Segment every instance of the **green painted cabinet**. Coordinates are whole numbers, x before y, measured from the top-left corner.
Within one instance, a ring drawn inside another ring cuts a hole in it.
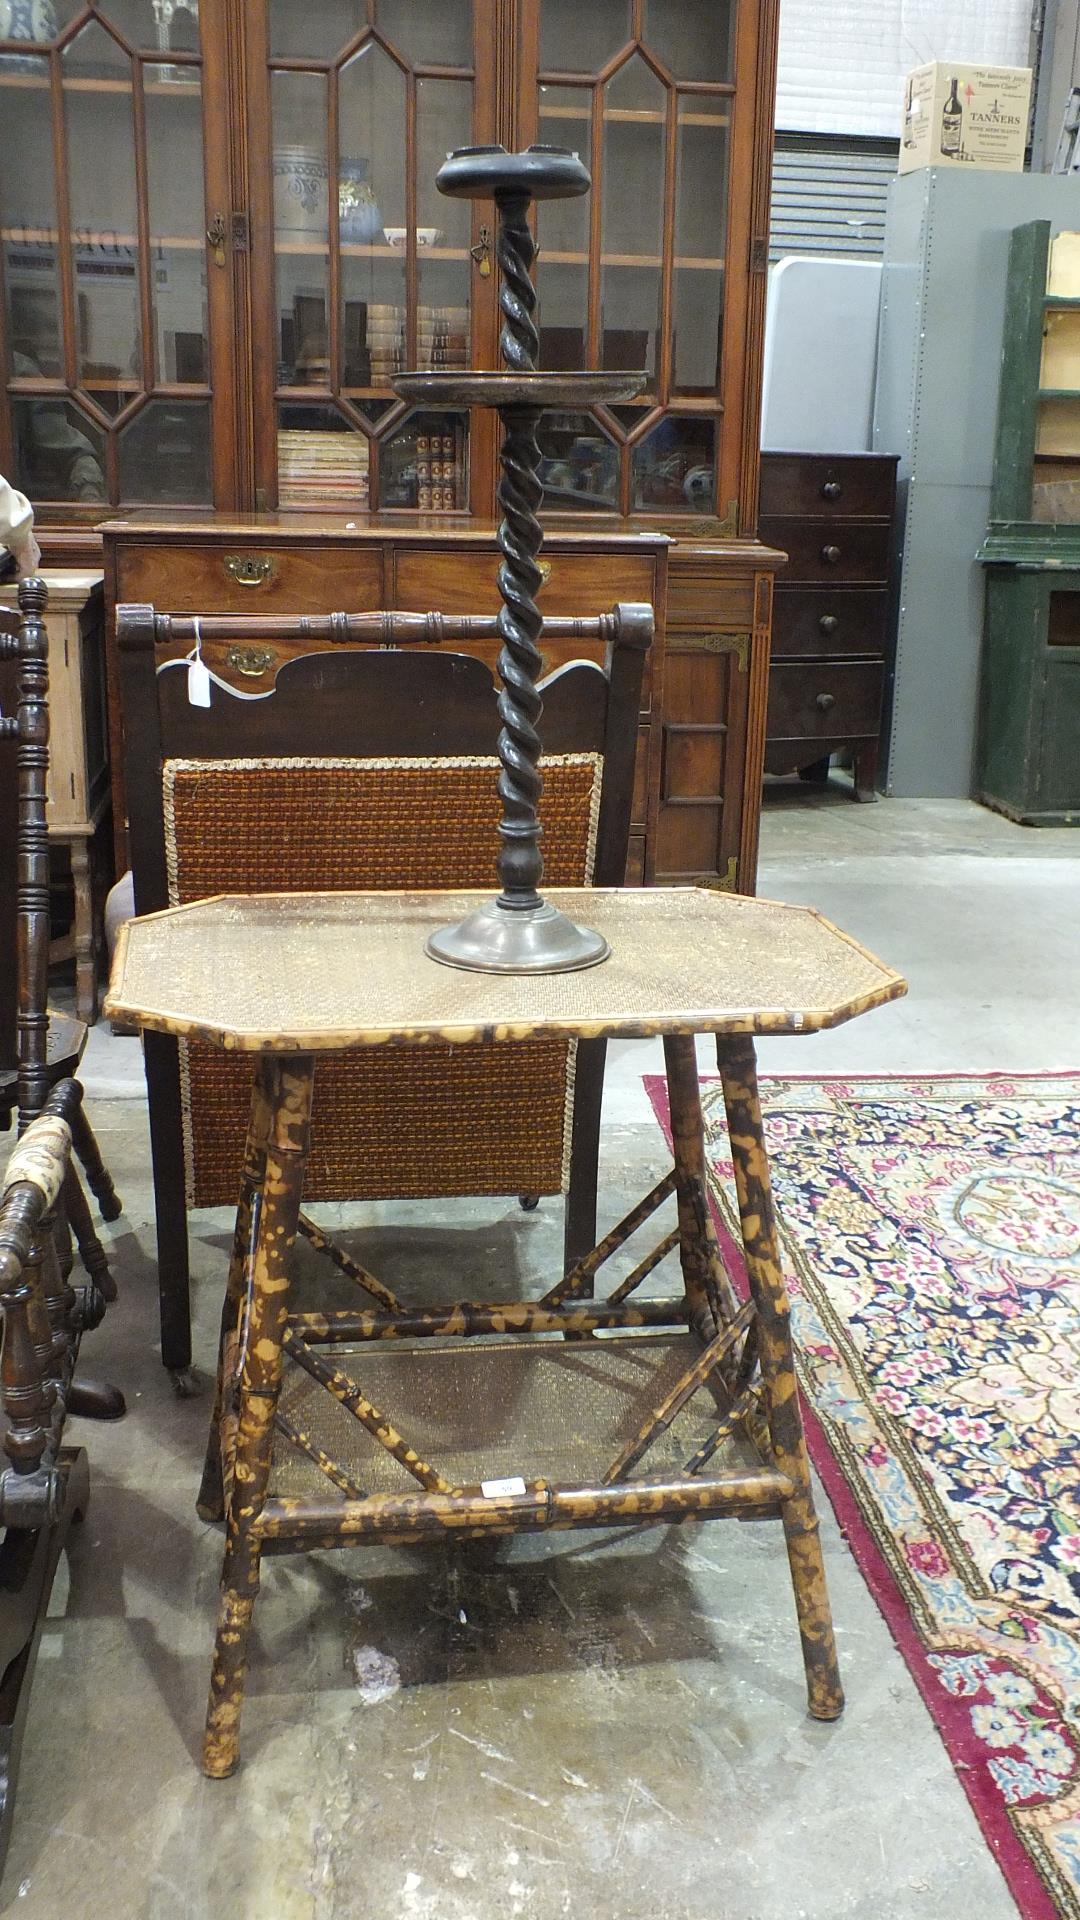
[[[987,569],[978,778],[980,800],[1029,825],[1080,825],[1080,234],[1053,235],[1050,222],[1033,222],[1015,229],[1010,250],[1009,287],[990,527],[979,557]]]

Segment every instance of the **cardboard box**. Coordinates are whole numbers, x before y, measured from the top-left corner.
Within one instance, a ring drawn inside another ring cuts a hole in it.
[[[923,166],[970,166],[1016,171],[1023,169],[1028,132],[1032,69],[967,66],[954,62],[936,62],[918,68],[908,76],[904,88],[899,170],[902,174]]]

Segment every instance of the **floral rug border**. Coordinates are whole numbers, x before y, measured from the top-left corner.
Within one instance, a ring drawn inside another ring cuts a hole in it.
[[[987,1777],[986,1752],[973,1731],[969,1696],[979,1690],[959,1677],[956,1692],[946,1688],[941,1655],[932,1654],[925,1645],[902,1590],[853,1486],[804,1386],[802,1396],[807,1443],[814,1466],[851,1552],[902,1656],[944,1744],[955,1773],[1024,1920],[1062,1920],[1062,1914],[1080,1913],[1080,1901],[1073,1886],[1062,1890],[1067,1907],[1055,1899],[1009,1814],[999,1788]],[[1075,1082],[1080,1088],[1080,1072],[1073,1069],[1030,1073],[968,1072],[826,1074],[785,1072],[761,1077],[763,1094],[776,1085],[821,1086],[832,1093],[865,1093],[875,1085],[904,1087],[913,1094],[940,1092],[945,1085],[977,1087],[982,1093],[1021,1094],[1036,1098],[1038,1086]],[[712,1192],[709,1200],[723,1251],[741,1293],[746,1290],[743,1251]],[[646,1074],[642,1081],[669,1145],[671,1134],[666,1082],[663,1074]],[[716,1076],[701,1077],[707,1122],[709,1106],[720,1097]],[[1069,1799],[1080,1797],[1080,1784],[1074,1779]],[[980,1649],[970,1642],[967,1651],[976,1658]],[[1052,1877],[1052,1863],[1043,1860]]]

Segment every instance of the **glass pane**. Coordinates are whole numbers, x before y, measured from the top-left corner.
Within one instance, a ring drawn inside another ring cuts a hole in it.
[[[417,366],[422,369],[461,369],[469,366],[469,297],[470,263],[432,258],[422,250],[419,255],[419,299],[417,315]]]
[[[130,60],[100,25],[88,24],[62,55],[76,306],[77,351],[82,384],[141,382],[141,342],[134,156],[135,143]],[[91,82],[107,76],[109,86],[104,92]]]
[[[674,338],[673,373],[675,389],[685,392],[711,392],[717,384],[724,291],[723,259],[727,237],[729,126],[722,102],[684,95],[679,103],[673,320]]]
[[[149,401],[119,434],[119,483],[121,499],[132,503],[209,505],[211,501],[210,457],[210,402],[160,398]]]
[[[667,89],[637,55],[619,70],[605,90],[604,127],[601,309],[601,365],[613,369],[646,369],[652,385],[656,376],[662,276],[661,263],[664,162],[664,117]]]
[[[0,40],[34,41],[48,44],[67,20],[58,20],[56,7],[48,0],[0,0]]]
[[[471,202],[442,195],[436,187],[436,175],[448,152],[470,144],[472,137],[472,85],[468,82],[421,80],[417,82],[417,228],[430,235],[441,234],[441,245],[467,251],[470,241]]]
[[[537,438],[543,456],[541,471],[546,507],[611,510],[617,508],[620,450],[587,413],[553,412],[545,415]]]
[[[551,371],[577,371],[587,366],[587,330],[588,272],[586,264],[564,264],[545,254],[538,284],[538,320],[540,336],[539,364],[541,369]]]
[[[426,512],[451,512],[466,508],[468,497],[466,416],[447,413],[432,414],[411,412],[383,446],[380,453],[380,506],[385,507],[407,507]]]
[[[280,383],[327,385],[329,380],[328,309],[329,172],[326,144],[327,92],[324,76],[293,72],[275,72],[272,77],[274,210],[277,300],[280,336]]]
[[[659,55],[677,79],[722,82],[731,80],[734,67],[736,0],[647,0],[645,37],[651,49]]]
[[[630,40],[632,33],[630,0],[562,0],[542,0],[540,66],[545,71],[594,75]]]
[[[405,294],[404,255],[373,256],[367,248],[343,248],[342,267],[343,311],[341,325],[342,383],[347,389],[389,388],[391,378],[405,366]]]
[[[340,211],[344,202],[347,220],[341,239],[393,244],[394,235],[403,246],[406,208],[404,138],[406,111],[406,79],[401,69],[377,43],[368,43],[344,66],[339,76]]]
[[[339,82],[339,218],[342,300],[342,380],[347,387],[385,387],[405,362],[405,221],[406,203],[403,129],[406,111],[406,76],[378,44],[369,42],[341,71]]]
[[[199,52],[198,0],[98,0],[98,10],[119,32],[132,47],[165,51]]]
[[[632,506],[637,509],[708,513],[714,512],[715,423],[708,418],[669,417],[661,421],[632,450]]]
[[[376,22],[379,30],[412,65],[472,67],[472,0],[378,0]]]
[[[104,435],[99,427],[82,414],[73,402],[59,399],[15,396],[11,402],[15,465],[14,481],[36,502],[101,502],[106,500]]]
[[[362,512],[368,508],[369,440],[331,406],[281,405],[278,414],[278,452],[279,504],[283,507],[305,507],[330,502]]]
[[[47,62],[28,55],[5,87],[0,71],[0,94],[4,116],[4,163],[0,171],[0,228],[2,234],[8,329],[16,375],[62,375],[62,356],[54,174],[50,117],[40,92],[47,84]]]
[[[157,376],[159,380],[203,382],[208,378],[208,320],[204,234],[205,220],[202,154],[202,103],[198,69],[152,66],[144,71],[149,222],[154,248],[152,273],[156,332]],[[176,73],[190,74],[192,79],[176,82],[164,77]]]
[[[312,60],[331,60],[348,44],[366,24],[367,10],[363,0],[308,0],[308,4],[300,4],[300,0],[269,0],[269,25],[271,57],[297,57]]]

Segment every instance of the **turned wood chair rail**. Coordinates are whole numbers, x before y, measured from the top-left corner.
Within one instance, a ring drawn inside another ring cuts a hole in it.
[[[498,642],[501,638],[498,616],[378,611],[359,613],[333,612],[327,615],[230,615],[182,616],[156,612],[152,606],[132,604],[118,607],[118,647],[128,649],[222,640],[260,639],[350,645],[368,643],[378,646],[443,645],[456,642]],[[593,617],[555,617],[544,619],[544,639],[635,646],[645,652],[653,637],[653,610],[650,606],[630,603]]]

